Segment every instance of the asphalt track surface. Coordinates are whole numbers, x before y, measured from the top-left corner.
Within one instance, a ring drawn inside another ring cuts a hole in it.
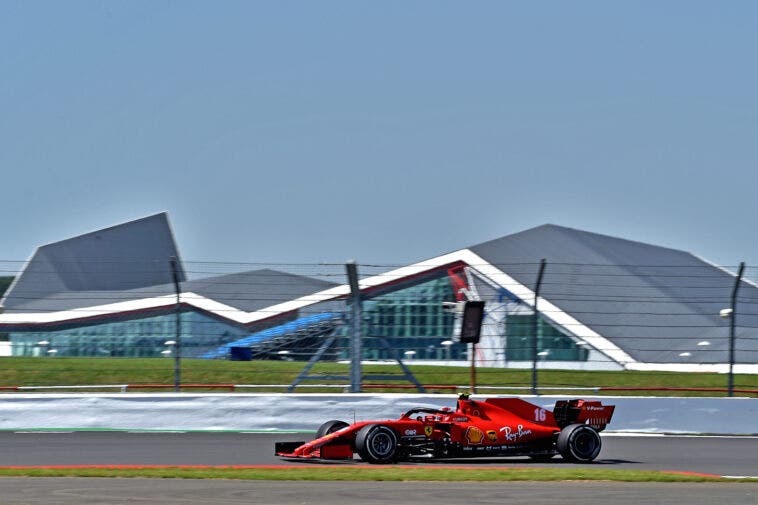
[[[218,433],[189,433],[71,432],[0,432],[0,466],[103,465],[290,465],[313,466],[321,463],[284,461],[273,455],[274,441],[309,440],[313,435],[303,434]],[[607,436],[603,435],[603,448],[596,462],[589,466],[609,469],[654,470],[689,472],[736,476],[758,476],[758,437],[647,437]],[[423,460],[407,463],[413,466],[462,465],[482,468],[493,467],[548,467],[565,468],[572,465],[557,458],[548,463],[535,463],[527,458],[501,458],[450,460],[442,462]],[[336,463],[349,466],[353,462]]]
[[[521,505],[633,505],[646,504],[669,505],[735,505],[754,504],[758,502],[758,484],[730,483],[668,483],[560,482],[493,482],[471,483],[436,482],[299,482],[157,479],[51,478],[37,479],[0,478],[0,505],[120,505],[124,504],[203,505],[291,505],[387,505],[423,504],[446,505],[476,504]]]
[[[469,483],[439,482],[321,482],[164,479],[50,478],[0,478],[0,505],[115,505],[140,503],[174,505],[304,504],[397,505],[427,503],[442,505],[468,503],[485,504],[626,505],[652,503],[664,505],[758,504],[758,483],[665,483],[577,482],[491,482]],[[310,437],[302,434],[216,433],[44,432],[0,432],[0,466],[111,465],[294,465],[273,456],[273,442],[277,440],[302,440]],[[680,471],[729,475],[758,475],[758,438],[686,437],[604,437],[604,447],[597,462],[591,466],[601,468]],[[558,457],[554,463],[534,463],[524,458],[495,458],[484,460],[461,460],[441,463],[419,462],[411,465],[463,465],[477,467],[568,467]],[[293,463],[307,468],[315,463]]]

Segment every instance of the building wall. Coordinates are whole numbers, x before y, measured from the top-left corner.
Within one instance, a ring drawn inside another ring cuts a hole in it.
[[[445,273],[437,278],[366,300],[363,305],[364,327],[363,358],[367,360],[391,360],[397,355],[406,359],[449,361],[469,360],[469,350],[466,345],[455,342],[456,316],[444,310],[443,302],[456,302],[453,285]],[[70,328],[39,331],[14,331],[9,334],[12,356],[38,356],[42,355],[112,357],[160,357],[170,350],[164,343],[175,339],[176,324],[174,312],[147,317],[116,320]],[[256,330],[231,325],[196,311],[186,311],[181,314],[182,356],[197,357],[206,352],[247,336]],[[519,305],[510,304],[501,317],[485,319],[485,324],[493,325],[494,335],[505,338],[489,339],[478,348],[480,354],[497,341],[496,355],[504,356],[506,362],[531,361],[532,315]],[[589,352],[546,321],[540,320],[537,352],[546,353],[539,359],[547,361],[587,361]],[[349,358],[349,325],[339,330],[343,336],[339,342],[336,357],[344,360]],[[481,297],[486,300],[491,311],[503,306],[496,293],[481,292]],[[299,349],[298,359],[308,359],[320,343],[312,342],[308,348]],[[482,366],[504,366],[503,359],[496,362],[479,356]]]
[[[49,331],[11,332],[9,336],[13,356],[39,356],[47,354],[58,356],[129,357],[160,357],[168,348],[164,343],[175,339],[176,331],[176,314],[164,314],[156,316],[117,321]],[[182,356],[195,357],[207,350],[249,334],[248,330],[224,323],[198,312],[189,311],[181,313]]]
[[[574,340],[564,334],[544,319],[540,319],[538,323],[537,338],[537,345],[538,357],[544,361],[586,361],[590,352],[587,349],[577,345]],[[506,347],[505,352],[507,361],[532,361],[534,324],[534,315],[510,315],[506,317],[505,325]]]
[[[392,359],[392,354],[381,342],[381,337],[402,357],[428,360],[465,359],[466,346],[462,344],[442,345],[442,342],[450,341],[453,337],[455,316],[443,310],[443,302],[455,302],[455,297],[449,277],[445,275],[440,278],[428,281],[373,298],[363,303],[364,320],[366,324],[363,347],[364,360],[383,360]]]
[[[455,302],[456,298],[449,278],[445,275],[439,278],[364,301],[363,312],[366,325],[363,346],[363,358],[367,360],[392,360],[392,353],[380,341],[381,336],[401,357],[409,359],[450,361],[449,360],[469,360],[469,351],[466,345],[455,342],[446,346],[442,343],[456,340],[455,314],[443,310],[443,302]],[[522,307],[514,306],[511,313],[506,312],[503,318],[485,318],[484,325],[495,325],[494,333],[505,338],[491,341],[503,342],[496,351],[508,362],[532,361],[533,316]],[[576,343],[573,338],[563,333],[544,319],[540,319],[538,330],[538,350],[541,360],[585,362],[588,358],[590,351]],[[480,293],[490,308],[503,307],[498,294]],[[349,343],[345,337],[341,345],[341,359],[349,359]],[[480,359],[482,366],[498,366],[485,360]],[[347,335],[350,328],[344,328],[343,333]]]

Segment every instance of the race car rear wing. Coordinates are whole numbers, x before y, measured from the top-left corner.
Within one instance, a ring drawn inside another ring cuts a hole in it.
[[[560,400],[556,402],[553,412],[554,419],[560,429],[573,423],[586,424],[594,428],[598,431],[602,431],[610,421],[616,407],[612,405],[603,406],[600,401],[579,400]]]

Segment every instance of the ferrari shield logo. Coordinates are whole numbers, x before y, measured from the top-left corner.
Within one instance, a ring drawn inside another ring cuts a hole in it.
[[[492,442],[496,442],[497,440],[497,432],[493,430],[489,430],[486,432],[488,440]]]
[[[424,427],[424,432],[427,437],[429,437],[432,435],[433,431],[433,426],[429,425],[428,425]]]

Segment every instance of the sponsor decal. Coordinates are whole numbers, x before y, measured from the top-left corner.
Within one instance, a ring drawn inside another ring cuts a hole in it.
[[[467,422],[468,420],[468,418],[466,417],[454,417],[453,420],[453,422]]]
[[[608,424],[608,419],[606,418],[590,418],[586,420],[586,424],[593,426],[596,426]]]
[[[409,436],[414,436],[417,434],[417,430],[413,429],[407,429],[404,431],[404,435]]]
[[[515,429],[509,426],[505,426],[499,429],[504,433],[505,441],[516,441],[524,437],[532,434],[532,431],[528,429],[524,429],[522,425],[518,425]]]
[[[510,454],[524,452],[531,452],[529,444],[523,444],[494,445],[474,446],[465,446],[460,449],[464,452],[480,453],[484,452],[493,453],[491,452],[500,453],[508,453]]]
[[[465,435],[466,438],[470,444],[475,445],[480,444],[484,437],[484,433],[477,427],[472,426],[467,428]]]
[[[489,430],[486,432],[488,440],[492,442],[496,442],[497,440],[497,432],[493,430]]]
[[[605,407],[600,407],[588,405],[586,405],[585,407],[584,405],[584,410],[591,411],[601,411],[605,410]]]
[[[428,425],[424,427],[424,432],[427,437],[429,437],[432,435],[433,431],[433,426],[429,425]]]

